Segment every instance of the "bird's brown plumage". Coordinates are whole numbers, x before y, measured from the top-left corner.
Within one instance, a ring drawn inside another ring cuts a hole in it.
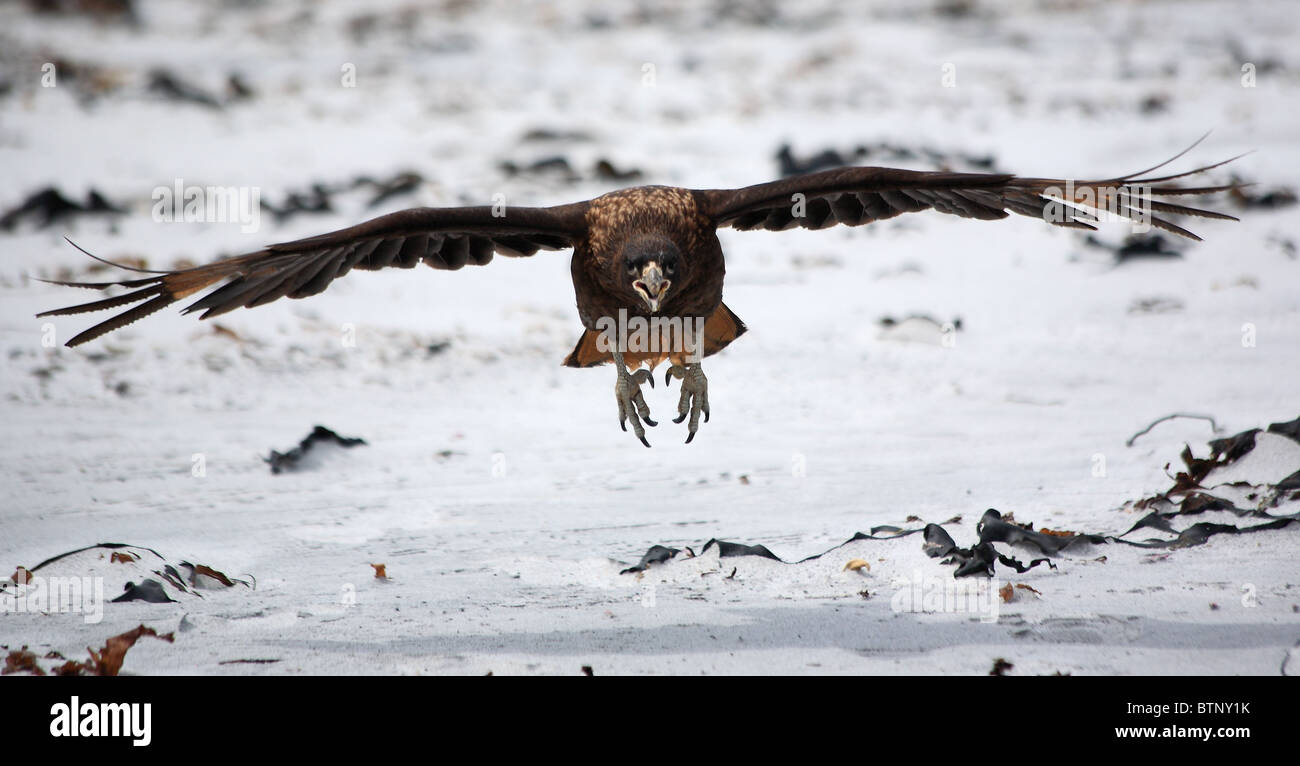
[[[743,323],[721,303],[725,264],[715,225],[701,210],[694,191],[671,187],[649,186],[615,191],[592,200],[586,213],[587,235],[576,245],[571,270],[579,317],[586,330],[564,363],[573,367],[587,367],[614,361],[611,354],[596,347],[597,323],[602,317],[619,317],[621,309],[627,317],[652,317],[637,295],[627,284],[619,260],[628,243],[640,237],[664,238],[673,244],[683,255],[689,267],[656,313],[662,317],[705,318],[705,355],[716,353],[745,331]],[[664,351],[626,351],[624,360],[633,368],[643,363],[653,367],[671,355],[666,349],[683,349],[681,339],[668,336],[656,345]]]
[[[1218,166],[1212,165],[1181,174],[1144,178],[1136,174],[1095,181],[1031,178],[1002,174],[927,172],[871,167],[833,169],[738,189],[696,190],[657,186],[622,189],[585,202],[546,208],[510,207],[417,208],[389,214],[352,227],[201,266],[111,282],[55,282],[64,285],[93,288],[128,287],[132,292],[39,315],[64,315],[137,305],[73,337],[66,345],[78,346],[210,287],[220,286],[184,309],[207,318],[241,307],[254,307],[284,297],[301,298],[316,294],[352,269],[411,268],[420,263],[446,270],[489,263],[494,253],[526,257],[540,250],[573,249],[571,272],[583,334],[564,364],[582,367],[610,361],[613,357],[596,347],[594,332],[599,319],[626,311],[629,316],[648,316],[647,308],[624,275],[625,251],[650,239],[674,246],[682,258],[682,270],[656,314],[704,320],[705,355],[719,351],[746,330],[744,324],[721,302],[725,265],[717,228],[778,230],[864,224],[926,209],[977,219],[1003,219],[1010,213],[1042,218],[1053,225],[1092,229],[1100,208],[1131,219],[1146,212],[1150,225],[1187,237],[1200,239],[1166,217],[1172,214],[1236,220],[1228,215],[1168,202],[1166,198],[1226,191],[1233,186],[1175,187],[1167,182]],[[627,354],[626,363],[655,365],[669,353]],[[1133,195],[1132,187],[1144,187],[1148,198]]]

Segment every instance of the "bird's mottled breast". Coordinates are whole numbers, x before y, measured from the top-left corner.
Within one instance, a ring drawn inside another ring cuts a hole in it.
[[[709,229],[709,222],[699,209],[694,194],[688,189],[660,186],[645,186],[615,191],[592,200],[586,216],[588,227],[588,244],[595,254],[613,253],[634,234],[649,232],[663,233],[673,238],[684,252],[689,253],[701,245],[703,236]]]

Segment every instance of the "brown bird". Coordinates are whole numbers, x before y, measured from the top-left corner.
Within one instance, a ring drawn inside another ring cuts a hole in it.
[[[201,266],[170,271],[133,270],[150,276],[98,283],[59,281],[54,284],[101,289],[116,286],[135,288],[131,292],[37,316],[75,314],[141,303],[73,337],[66,346],[78,346],[215,285],[220,286],[184,309],[206,319],[238,308],[315,295],[352,269],[412,268],[421,262],[444,271],[488,263],[494,255],[530,256],[541,250],[573,249],[571,272],[583,334],[563,364],[582,368],[614,361],[620,428],[630,421],[635,435],[648,447],[642,422],[655,427],[641,390],[657,363],[670,362],[665,381],[682,380],[676,423],[689,417],[687,443],[695,437],[701,414],[709,420],[708,386],[700,360],[721,350],[746,331],[744,323],[722,302],[725,262],[716,231],[722,227],[744,230],[822,229],[839,224],[857,226],[924,209],[984,220],[1003,219],[1011,213],[1040,218],[1054,225],[1092,230],[1103,214],[1140,222],[1193,239],[1200,237],[1160,216],[1174,214],[1233,220],[1232,216],[1167,202],[1163,198],[1223,192],[1234,186],[1177,187],[1166,183],[1225,164],[1218,163],[1175,175],[1144,177],[1184,153],[1139,173],[1093,181],[1019,177],[1007,174],[928,172],[876,167],[849,167],[806,174],[738,189],[706,190],[651,186],[623,189],[583,202],[551,207],[468,207],[407,209],[327,234],[269,246],[262,250]]]

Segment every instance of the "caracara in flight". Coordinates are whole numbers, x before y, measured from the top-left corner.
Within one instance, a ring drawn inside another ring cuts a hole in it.
[[[656,426],[640,389],[658,363],[669,361],[666,378],[682,380],[676,424],[689,417],[687,443],[695,437],[701,412],[708,421],[710,409],[701,359],[723,349],[747,328],[722,302],[725,261],[716,230],[722,227],[744,230],[822,229],[836,225],[858,226],[925,209],[989,221],[1017,213],[1060,226],[1091,229],[1102,213],[1137,221],[1193,239],[1199,238],[1162,216],[1185,215],[1234,220],[1231,216],[1168,202],[1162,198],[1223,192],[1232,186],[1178,187],[1167,183],[1218,166],[1223,162],[1172,176],[1143,177],[1168,162],[1138,173],[1104,180],[1072,181],[999,174],[927,172],[875,167],[849,167],[795,176],[739,189],[703,190],[656,186],[621,189],[587,201],[552,207],[488,207],[415,208],[389,214],[339,231],[285,243],[210,264],[111,282],[55,282],[62,285],[92,288],[127,287],[132,292],[38,315],[76,314],[142,303],[78,334],[65,345],[78,346],[210,287],[221,285],[185,308],[185,312],[202,311],[201,319],[278,300],[313,296],[353,269],[413,268],[421,262],[441,271],[490,263],[494,254],[529,257],[540,250],[572,250],[571,271],[579,317],[585,329],[564,365],[581,368],[613,362],[617,373],[615,389],[621,428],[630,420],[635,436],[648,447],[643,424]]]

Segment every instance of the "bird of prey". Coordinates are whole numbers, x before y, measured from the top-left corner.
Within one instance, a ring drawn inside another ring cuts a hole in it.
[[[687,444],[696,436],[701,414],[709,419],[708,385],[700,360],[721,350],[746,331],[744,323],[722,302],[725,264],[717,229],[757,230],[820,229],[837,225],[858,226],[925,209],[982,220],[1004,219],[1011,213],[1038,218],[1057,226],[1090,229],[1106,214],[1144,223],[1192,239],[1200,239],[1164,216],[1179,215],[1235,220],[1232,216],[1170,202],[1168,198],[1224,192],[1234,186],[1173,186],[1169,182],[1222,165],[1217,163],[1174,175],[1148,176],[1183,154],[1139,173],[1088,181],[983,173],[928,172],[878,167],[846,167],[805,174],[737,189],[700,190],[662,186],[627,187],[584,202],[548,207],[469,207],[415,208],[384,215],[355,226],[199,266],[171,271],[133,270],[148,276],[105,282],[58,281],[54,284],[101,289],[120,285],[132,291],[37,316],[69,315],[139,304],[73,337],[66,346],[78,346],[209,288],[219,286],[184,309],[206,319],[241,307],[252,308],[284,297],[304,298],[321,292],[352,269],[411,268],[422,262],[440,271],[490,263],[494,254],[528,257],[538,252],[572,249],[571,274],[583,333],[563,364],[579,368],[614,362],[619,423],[649,448],[643,425],[656,426],[641,391],[657,364],[668,361],[665,382],[682,380],[675,424],[689,418]]]

